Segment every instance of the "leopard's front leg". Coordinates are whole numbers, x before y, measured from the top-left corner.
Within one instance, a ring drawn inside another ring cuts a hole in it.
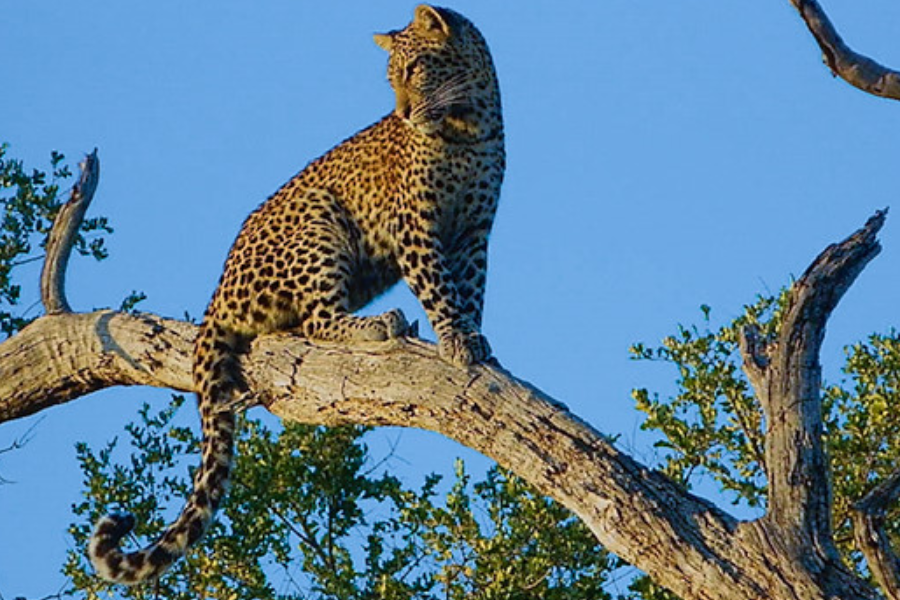
[[[430,211],[420,210],[417,218],[406,222],[399,236],[397,258],[403,277],[422,305],[437,336],[441,355],[450,362],[463,366],[486,361],[491,355],[491,349],[485,337],[481,334],[479,324],[462,307],[463,300],[451,269],[451,264],[444,252],[434,224],[438,220]]]

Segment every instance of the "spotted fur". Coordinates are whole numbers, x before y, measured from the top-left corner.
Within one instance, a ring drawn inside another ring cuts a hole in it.
[[[289,329],[311,339],[335,341],[384,340],[405,334],[408,325],[399,311],[364,317],[351,314],[403,278],[421,302],[437,336],[441,355],[455,364],[468,365],[490,357],[490,347],[480,332],[485,282],[488,234],[492,226],[505,166],[504,142],[499,91],[491,57],[483,37],[471,22],[452,10],[420,5],[407,28],[374,37],[389,54],[388,78],[396,94],[396,107],[390,114],[315,160],[250,215],[234,243],[196,340],[194,374],[203,431],[202,464],[195,474],[193,491],[179,517],[155,543],[137,552],[123,553],[118,545],[134,524],[131,515],[108,515],[97,523],[88,552],[98,574],[109,580],[129,585],[157,577],[202,536],[226,493],[234,445],[234,404],[248,391],[238,361],[256,335]]]

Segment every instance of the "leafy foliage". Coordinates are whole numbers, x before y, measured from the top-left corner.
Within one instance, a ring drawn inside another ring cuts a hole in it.
[[[851,505],[890,475],[900,462],[900,412],[894,410],[900,400],[900,335],[894,329],[885,334],[873,334],[864,342],[857,343],[846,349],[847,359],[844,367],[845,381],[840,385],[826,385],[824,397],[826,419],[825,423],[828,451],[832,458],[834,501],[833,521],[838,545],[850,564],[861,565],[861,556],[853,549],[850,516]],[[896,547],[900,547],[900,509],[893,507],[886,516],[887,531]]]
[[[21,286],[14,282],[13,273],[16,268],[42,258],[32,254],[35,247],[43,248],[54,219],[62,203],[60,199],[60,183],[72,175],[63,155],[56,152],[51,153],[49,173],[35,169],[29,173],[20,161],[6,157],[8,144],[0,144],[0,338],[8,337],[26,325],[29,320],[14,310],[21,300]],[[105,217],[84,219],[75,246],[80,254],[91,256],[98,260],[105,258],[107,254],[103,237],[86,235],[94,233],[112,233]]]
[[[69,594],[94,598],[203,598],[281,600],[300,598],[353,600],[430,598],[535,599],[568,600],[610,597],[602,590],[613,563],[590,532],[565,509],[530,489],[524,482],[500,468],[492,469],[483,481],[475,483],[458,462],[454,482],[440,503],[441,476],[429,476],[419,490],[408,489],[370,460],[362,437],[367,430],[361,427],[321,428],[291,424],[276,433],[259,420],[242,418],[232,489],[218,519],[198,546],[155,584],[114,589],[94,576],[84,554],[92,523],[112,506],[134,512],[139,524],[136,535],[144,539],[158,534],[168,519],[160,507],[180,505],[190,490],[182,469],[197,458],[198,440],[188,428],[175,426],[174,420],[183,400],[179,398],[155,415],[145,405],[138,423],[126,427],[134,453],[125,464],[116,464],[117,441],[96,452],[81,444],[77,449],[85,481],[85,500],[74,508],[79,521],[70,528],[75,545],[64,568],[72,583]]]
[[[731,494],[734,503],[744,503],[751,507],[763,506],[765,502],[764,453],[764,427],[761,408],[741,370],[741,360],[738,342],[741,329],[747,326],[757,326],[761,340],[771,340],[776,336],[787,297],[785,292],[777,297],[761,297],[755,304],[745,307],[744,315],[715,331],[710,329],[710,308],[703,306],[704,328],[679,326],[677,333],[664,339],[661,346],[652,349],[638,343],[631,348],[632,357],[641,360],[655,360],[673,364],[678,371],[676,396],[663,399],[645,389],[634,390],[633,395],[639,410],[647,414],[643,429],[660,431],[664,437],[655,445],[666,450],[664,472],[689,489],[697,476],[710,475],[723,490]]]

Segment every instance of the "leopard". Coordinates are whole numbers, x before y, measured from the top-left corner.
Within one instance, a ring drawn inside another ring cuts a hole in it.
[[[395,107],[385,116],[312,161],[247,217],[226,259],[223,272],[200,325],[194,347],[193,378],[202,429],[201,462],[194,475],[192,491],[179,515],[150,546],[127,553],[119,546],[136,524],[131,513],[109,513],[96,522],[87,552],[97,574],[110,582],[131,585],[158,578],[202,538],[227,493],[235,447],[237,413],[251,391],[240,367],[255,337],[286,331],[314,341],[338,343],[383,342],[411,334],[411,328],[401,310],[363,316],[355,313],[403,279],[420,302],[436,337],[440,357],[461,368],[492,360],[491,347],[481,330],[486,280],[488,239],[496,213],[506,163],[504,133],[499,86],[493,59],[483,35],[470,20],[452,9],[421,4],[406,27],[374,36],[375,43],[388,52],[387,78],[395,94]]]

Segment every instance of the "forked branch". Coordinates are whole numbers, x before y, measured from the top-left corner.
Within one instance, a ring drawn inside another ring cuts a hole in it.
[[[824,447],[819,354],[827,320],[840,299],[869,261],[881,251],[876,235],[884,223],[886,211],[879,211],[859,230],[842,242],[827,247],[792,286],[778,337],[773,343],[766,346],[753,329],[745,329],[741,346],[747,375],[765,412],[766,422],[766,468],[769,484],[769,510],[766,518],[782,530],[798,555],[815,548],[822,561],[837,561],[837,552],[832,539],[830,477]]]
[[[852,50],[842,39],[817,0],[791,0],[792,5],[797,9],[822,51],[824,61],[834,75],[840,77],[852,85],[870,94],[900,101],[900,73],[884,66],[873,60]]]

